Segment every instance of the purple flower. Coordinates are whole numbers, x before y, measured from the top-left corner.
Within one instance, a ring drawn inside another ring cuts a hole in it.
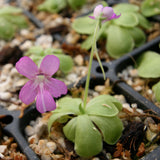
[[[112,7],[103,7],[103,5],[99,5],[95,7],[93,15],[95,16],[89,16],[90,18],[95,19],[99,18],[102,19],[102,22],[109,21],[110,20],[119,18],[121,15],[116,15],[113,10]]]
[[[40,66],[39,70],[37,66],[29,57],[23,56],[16,64],[16,68],[19,73],[25,76],[30,79],[22,88],[19,95],[20,100],[27,105],[31,103],[36,99],[36,104],[37,110],[41,113],[42,113],[56,109],[56,104],[53,98],[54,97],[58,97],[62,95],[67,93],[67,87],[64,82],[61,81],[53,78],[52,77],[53,74],[56,73],[59,68],[60,61],[59,60],[56,56],[52,55],[49,55],[45,56],[40,65]]]

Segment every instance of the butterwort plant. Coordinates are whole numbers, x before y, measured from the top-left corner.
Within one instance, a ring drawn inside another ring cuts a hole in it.
[[[74,148],[77,154],[82,157],[91,157],[97,154],[102,151],[103,145],[103,141],[109,144],[115,144],[120,137],[123,129],[122,121],[118,118],[118,114],[122,107],[121,103],[113,97],[109,95],[101,95],[94,98],[87,102],[88,92],[91,73],[91,69],[93,58],[93,56],[95,53],[101,68],[105,79],[105,73],[98,54],[96,45],[97,37],[98,32],[102,25],[104,21],[107,21],[118,18],[121,15],[116,15],[113,11],[113,9],[109,7],[103,7],[102,5],[98,5],[94,10],[94,16],[90,18],[96,21],[96,25],[93,36],[92,45],[89,63],[88,68],[88,72],[85,87],[85,91],[83,100],[80,98],[74,98],[66,96],[58,100],[57,105],[57,109],[53,111],[53,113],[50,118],[48,122],[48,129],[50,133],[52,125],[55,121],[57,121],[64,124],[63,130],[64,134],[68,139],[74,143]]]
[[[59,68],[60,62],[58,58],[56,56],[52,55],[48,55],[43,58],[39,68],[38,67],[29,57],[25,56],[20,59],[16,64],[16,68],[19,73],[29,78],[29,81],[21,88],[19,96],[20,100],[24,103],[28,105],[34,101],[36,98],[36,106],[37,110],[41,113],[43,113],[47,111],[51,111],[56,109],[56,104],[53,98],[54,97],[56,98],[62,95],[67,93],[67,87],[64,82],[61,81],[54,78],[52,78],[52,75],[56,73]]]

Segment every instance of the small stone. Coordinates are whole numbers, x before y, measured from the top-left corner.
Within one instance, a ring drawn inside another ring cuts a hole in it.
[[[92,160],[101,160],[97,157],[93,157],[95,158],[92,158]]]
[[[152,142],[152,141],[157,135],[158,134],[152,131],[148,128],[146,132],[146,137],[148,141]]]
[[[62,137],[58,139],[58,141],[64,149],[65,148],[66,148],[65,142],[63,137]]]
[[[25,51],[32,47],[33,45],[31,41],[28,40],[24,42],[20,47],[21,50]]]
[[[126,100],[124,96],[122,95],[115,95],[114,97],[123,104],[126,103]]]
[[[32,136],[35,132],[33,127],[29,125],[27,125],[25,129],[25,134],[28,136]]]
[[[13,95],[9,92],[0,92],[0,99],[7,100],[9,100],[12,96]]]
[[[82,55],[77,55],[74,59],[75,64],[79,65],[77,66],[82,66],[84,62],[83,59]]]
[[[121,104],[124,106],[122,107],[126,109],[130,112],[133,113],[133,110],[128,103]]]
[[[44,132],[48,132],[48,129],[47,124],[42,121],[41,120],[38,124],[38,125],[35,126],[35,132],[39,138],[40,137],[41,137]]]
[[[21,79],[17,81],[16,81],[14,85],[16,86],[14,87],[18,87],[18,88],[23,86],[28,80],[29,79],[24,78],[22,79]]]
[[[95,87],[95,91],[100,92],[105,89],[105,86],[103,85],[98,85]]]
[[[3,159],[4,157],[4,155],[0,153],[0,158]]]
[[[140,91],[142,90],[142,86],[137,86],[133,88],[135,89],[135,90],[139,92]]]
[[[13,68],[13,64],[9,63],[7,65],[6,63],[3,67],[1,74],[8,75],[9,74],[11,69]]]
[[[77,80],[77,75],[74,73],[70,73],[72,74],[68,74],[66,78],[67,80],[73,83],[74,82]]]
[[[33,135],[28,138],[28,142],[31,144],[37,144],[39,139],[38,138],[36,134]]]
[[[138,76],[138,72],[137,69],[133,69],[129,70],[129,75],[132,77],[137,77]]]
[[[16,110],[18,109],[18,105],[12,104],[10,105],[9,105],[7,109],[11,111]]]
[[[47,146],[51,153],[52,153],[56,150],[57,146],[56,143],[52,142],[47,142],[46,146]]]
[[[7,149],[7,145],[0,145],[0,152],[1,154],[5,153],[5,152]]]
[[[37,39],[35,43],[35,45],[43,47],[44,49],[49,48],[53,47],[52,46],[52,36],[48,35],[43,35],[38,38]]]
[[[41,158],[41,160],[51,160],[51,159],[50,155],[42,155]]]

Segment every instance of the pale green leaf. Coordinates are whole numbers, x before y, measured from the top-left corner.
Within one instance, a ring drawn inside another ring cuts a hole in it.
[[[73,65],[73,58],[72,60],[71,56],[62,54],[53,54],[58,57],[60,61],[60,69],[63,73],[67,73],[71,71],[73,67],[74,63]]]
[[[144,30],[139,29],[141,28],[135,27],[133,28],[128,28],[128,30],[133,39],[134,39],[135,47],[139,47],[140,46],[146,42],[146,36],[144,32],[142,31]]]
[[[40,46],[33,46],[30,48],[29,49],[25,54],[27,56],[29,56],[33,54],[33,55],[40,56],[44,56],[44,51],[42,47]]]
[[[11,6],[6,6],[2,8],[0,8],[0,15],[4,15],[9,14],[7,15],[13,14],[11,15],[16,14],[22,13],[22,10],[19,8]]]
[[[160,0],[144,0],[141,5],[141,11],[144,16],[149,17],[160,14]]]
[[[155,95],[156,100],[159,102],[160,102],[160,82],[156,83],[152,88],[152,89]]]
[[[61,112],[59,111],[64,112],[69,112],[73,114],[78,115],[79,113],[79,106],[82,102],[82,99],[78,98],[65,97],[61,98],[58,100],[58,107],[55,111]]]
[[[63,131],[67,139],[73,142],[75,142],[75,137],[77,122],[77,117],[72,118],[63,128]]]
[[[137,59],[137,63],[138,67],[137,66],[139,76],[146,78],[156,78],[160,77],[160,66],[159,68],[160,60],[160,55],[158,53],[151,51],[147,51],[145,52]]]
[[[135,13],[131,12],[126,13],[121,14],[121,15],[117,20],[116,18],[113,22],[115,23],[113,24],[119,25],[125,27],[133,27],[137,26],[139,22],[137,17]]]
[[[81,115],[77,117],[77,122],[75,138],[75,149],[76,153],[82,157],[91,157],[99,153],[102,149],[102,138],[100,133],[96,127],[94,126],[92,122],[87,115]]]
[[[12,24],[10,25],[13,25],[18,29],[26,28],[28,25],[25,17],[21,15],[14,15],[14,17],[13,19],[13,15],[3,15],[3,18],[6,18],[4,19]]]
[[[64,117],[70,115],[68,114],[72,114],[69,112],[53,112],[52,117],[51,115],[48,121],[48,132],[50,133],[51,128],[53,123],[59,120]]]
[[[141,14],[140,13],[136,13],[139,23],[140,26],[146,29],[148,29],[152,27],[151,23]]]
[[[86,113],[89,115],[96,115],[100,116],[111,117],[117,115],[119,111],[115,105],[113,105],[115,104],[111,102],[107,95],[101,95],[97,97],[96,97],[89,101],[89,103],[87,105],[86,109]]]
[[[103,136],[104,141],[107,143],[112,145],[115,144],[120,137],[123,129],[123,125],[121,121],[117,116],[111,117],[94,116],[90,115],[92,116],[89,116],[90,118],[96,125],[101,132]]]
[[[118,58],[131,51],[132,51],[132,50],[134,46],[134,41],[132,37],[128,32],[128,31],[121,27],[115,26],[116,25],[111,25],[108,30],[107,35],[106,49],[110,56],[114,58]]]
[[[95,26],[96,21],[92,19],[87,16],[83,16],[85,17],[81,17],[74,20],[72,24],[72,28],[77,32],[81,34],[92,34],[94,32]]]
[[[7,21],[3,18],[0,17],[0,38],[5,40],[9,40],[14,36],[16,28],[15,30],[15,28],[12,24],[11,26],[11,23]]]
[[[99,31],[97,36],[97,40],[100,38],[106,38],[106,35],[107,29],[109,25],[108,21],[107,23],[106,21],[101,27]],[[89,36],[88,37],[81,45],[81,47],[87,50],[89,50],[91,48],[93,39],[93,34]]]
[[[93,35],[92,35],[88,36],[88,37],[81,45],[82,48],[88,50],[91,48],[93,39]]]
[[[38,10],[42,11],[46,11],[52,13],[57,13],[63,9],[67,6],[67,1],[63,0],[45,0],[47,1],[43,1],[45,2],[43,3],[38,6]]]
[[[123,13],[122,14],[126,12],[128,13],[129,12],[138,12],[139,11],[139,7],[136,5],[131,4],[127,3],[120,3],[116,5],[113,7],[113,8],[115,12],[119,14],[119,13]]]
[[[83,6],[86,2],[86,0],[69,0],[67,1],[70,7],[75,10]]]

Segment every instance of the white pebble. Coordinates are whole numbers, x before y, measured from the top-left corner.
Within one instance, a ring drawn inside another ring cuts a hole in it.
[[[124,108],[131,112],[132,114],[133,112],[133,110],[128,103],[121,104],[123,105],[123,109]]]
[[[28,136],[32,136],[35,132],[33,127],[29,125],[27,125],[25,129],[25,134]]]
[[[0,92],[0,99],[7,100],[9,100],[12,96],[13,95],[9,92]]]
[[[51,160],[51,159],[50,155],[43,155],[45,154],[41,155],[41,160]]]
[[[139,92],[140,90],[141,92],[142,88],[141,86],[138,86],[134,87],[135,90]]]
[[[75,64],[79,65],[77,66],[82,66],[84,62],[83,59],[82,55],[77,55],[74,59]]]
[[[6,149],[7,149],[7,145],[0,145],[0,153],[3,153],[1,154],[5,153]]]
[[[21,50],[25,50],[25,51],[32,47],[32,45],[33,45],[31,41],[28,40],[24,42],[20,47]]]
[[[56,149],[57,147],[55,142],[47,142],[46,146],[47,146],[51,153],[53,153]]]
[[[11,111],[13,110],[17,110],[18,108],[18,106],[14,104],[10,104],[12,105],[9,105],[7,109]]]
[[[66,78],[67,80],[71,82],[75,82],[77,79],[77,75],[74,73],[70,73],[72,74],[68,74]]]
[[[35,43],[35,45],[43,47],[44,49],[49,48],[53,47],[52,46],[52,36],[48,35],[43,35],[38,38],[37,39]]]
[[[47,128],[47,124],[42,121],[41,120],[38,124],[38,125],[35,126],[35,132],[39,138],[40,137],[41,137],[44,132],[47,131],[48,131]]]

